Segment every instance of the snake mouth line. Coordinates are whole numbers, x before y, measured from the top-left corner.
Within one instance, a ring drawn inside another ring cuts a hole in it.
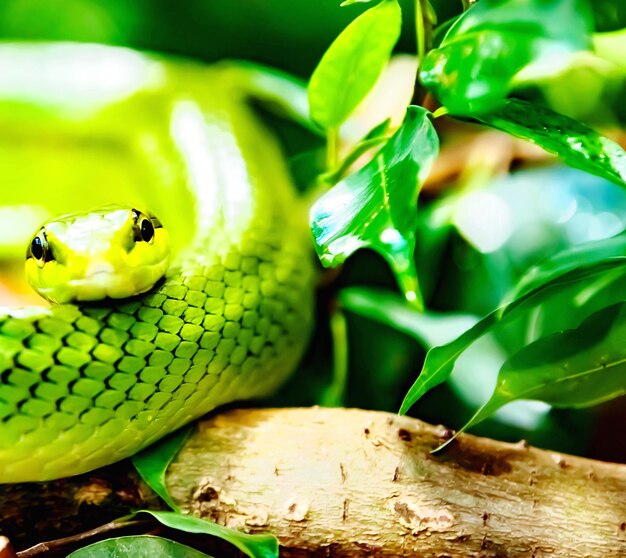
[[[73,279],[67,282],[69,286],[77,289],[88,288],[92,286],[100,288],[103,288],[117,284],[122,284],[126,283],[130,280],[117,273],[105,271],[100,271],[85,276],[79,279]]]
[[[164,261],[144,266],[141,273],[133,276],[110,269],[98,269],[81,277],[68,280],[63,287],[55,286],[41,287],[37,290],[44,298],[58,303],[81,302],[90,302],[109,298],[117,300],[128,298],[145,293],[162,280],[168,265],[168,261]]]

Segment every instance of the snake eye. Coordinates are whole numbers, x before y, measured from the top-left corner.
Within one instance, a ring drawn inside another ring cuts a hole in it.
[[[140,228],[142,241],[149,242],[154,238],[154,228],[150,220],[145,217],[141,222]]]
[[[35,259],[40,260],[44,258],[44,253],[43,244],[39,236],[34,238],[31,244],[31,253]]]
[[[135,209],[132,210],[134,225],[134,237],[135,241],[143,241],[151,244],[154,238],[155,228],[151,219],[141,212]]]
[[[43,266],[45,262],[49,260],[49,254],[48,243],[43,229],[32,241],[30,245],[30,255],[38,262],[39,266]]]

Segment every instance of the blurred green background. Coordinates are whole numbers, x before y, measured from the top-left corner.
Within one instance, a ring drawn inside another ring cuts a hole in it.
[[[417,259],[430,310],[481,316],[493,309],[527,268],[559,249],[588,240],[606,237],[626,229],[626,194],[612,184],[577,171],[556,166],[517,172],[482,181],[480,191],[462,184],[445,195],[431,195],[421,202]],[[188,0],[175,3],[167,0],[5,0],[0,5],[0,40],[70,40],[111,44],[192,57],[209,62],[226,58],[246,59],[277,67],[306,79],[332,40],[366,5],[339,8],[339,0]],[[422,364],[426,349],[410,337],[347,310],[349,370],[344,405],[395,411]],[[475,432],[510,440],[525,438],[540,446],[605,458],[626,460],[625,453],[611,444],[613,426],[623,414],[624,402],[619,400],[603,407],[584,411],[551,411],[542,405],[522,405],[479,426]],[[394,279],[382,260],[366,250],[351,259],[336,279],[320,291],[318,333],[298,375],[272,402],[276,404],[309,405],[322,401],[332,375],[331,343],[328,328],[328,309],[343,288],[367,285],[395,291]],[[577,117],[618,125],[624,114],[624,76],[606,76],[585,68],[528,87],[528,95],[547,99],[555,108]],[[455,379],[430,393],[411,412],[423,419],[460,428],[493,382],[501,347],[494,340],[469,357],[463,367],[470,380]],[[302,165],[302,153],[319,146],[319,141],[274,118],[296,173]],[[598,31],[607,31],[626,27],[626,3],[604,0],[593,3]],[[414,52],[413,2],[403,1],[404,27],[398,51]],[[462,0],[440,0],[433,2],[440,23],[462,10]],[[573,88],[585,103],[571,103],[571,95],[560,94]],[[443,132],[444,144],[454,141],[455,130]],[[494,223],[484,217],[494,212],[505,217]]]
[[[326,48],[342,28],[367,6],[359,3],[339,10],[340,0],[244,0],[233,2],[222,0],[183,0],[177,3],[166,0],[3,0],[0,10],[0,37],[7,39],[92,41],[191,56],[212,62],[223,58],[245,58],[282,68],[299,75],[308,76]],[[626,4],[609,0],[594,0],[593,5],[598,30],[605,31],[622,28],[626,19]],[[401,0],[405,24],[399,50],[410,51],[414,50],[413,2]],[[441,24],[462,10],[462,0],[431,0]]]
[[[243,0],[236,2],[213,0],[185,0],[178,2],[157,0],[4,0],[0,9],[0,34],[3,38],[37,40],[69,40],[101,42],[194,57],[207,61],[213,61],[225,58],[244,58],[282,68],[299,75],[308,76],[326,48],[343,27],[366,7],[357,5],[347,9],[339,9],[337,0],[288,1],[284,0]],[[413,35],[409,29],[405,29],[405,36],[400,46],[402,50],[412,49]],[[408,23],[412,18],[412,2],[402,2]],[[451,0],[450,5],[461,3]]]

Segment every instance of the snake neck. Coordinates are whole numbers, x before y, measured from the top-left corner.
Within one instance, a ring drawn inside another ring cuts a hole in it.
[[[233,252],[251,251],[250,246],[257,239],[269,240],[271,246],[277,246],[278,240],[272,241],[272,236],[281,236],[281,230],[290,230],[295,237],[294,243],[301,247],[308,241],[310,234],[307,225],[307,205],[295,192],[279,146],[275,140],[256,118],[246,101],[246,92],[219,70],[213,70],[200,75],[173,76],[172,81],[186,83],[185,88],[177,92],[168,108],[168,119],[169,134],[158,134],[169,143],[163,149],[179,168],[185,169],[184,183],[193,211],[190,215],[189,208],[164,207],[163,211],[180,225],[182,221],[193,222],[193,228],[186,248],[182,250],[178,261],[182,267],[209,264],[217,257],[222,258]]]

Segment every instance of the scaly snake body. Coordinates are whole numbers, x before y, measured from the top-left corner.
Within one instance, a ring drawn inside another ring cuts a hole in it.
[[[0,482],[39,481],[77,474],[127,457],[177,428],[226,402],[269,394],[292,372],[304,349],[311,324],[313,268],[304,208],[292,189],[278,149],[245,105],[244,94],[228,79],[228,71],[210,70],[191,64],[180,67],[125,51],[103,47],[64,47],[19,47],[19,60],[10,59],[16,52],[0,46],[0,65],[20,64],[21,71],[35,75],[47,59],[60,61],[51,82],[71,90],[78,58],[98,64],[97,55],[126,58],[148,65],[151,77],[129,92],[116,92],[117,98],[76,107],[79,116],[68,113],[72,100],[50,100],[36,81],[13,89],[10,82],[0,80],[0,135],[9,136],[20,129],[37,130],[67,142],[80,135],[84,120],[90,122],[91,135],[138,150],[158,185],[142,184],[148,203],[165,223],[178,218],[189,242],[178,241],[178,251],[164,282],[148,293],[126,301],[16,309],[0,316]],[[136,106],[149,107],[151,119],[137,114],[130,132],[119,115],[128,115],[129,97]],[[116,60],[109,69],[126,72],[125,61]],[[23,116],[34,106],[37,117]],[[24,90],[33,97],[24,101]]]

